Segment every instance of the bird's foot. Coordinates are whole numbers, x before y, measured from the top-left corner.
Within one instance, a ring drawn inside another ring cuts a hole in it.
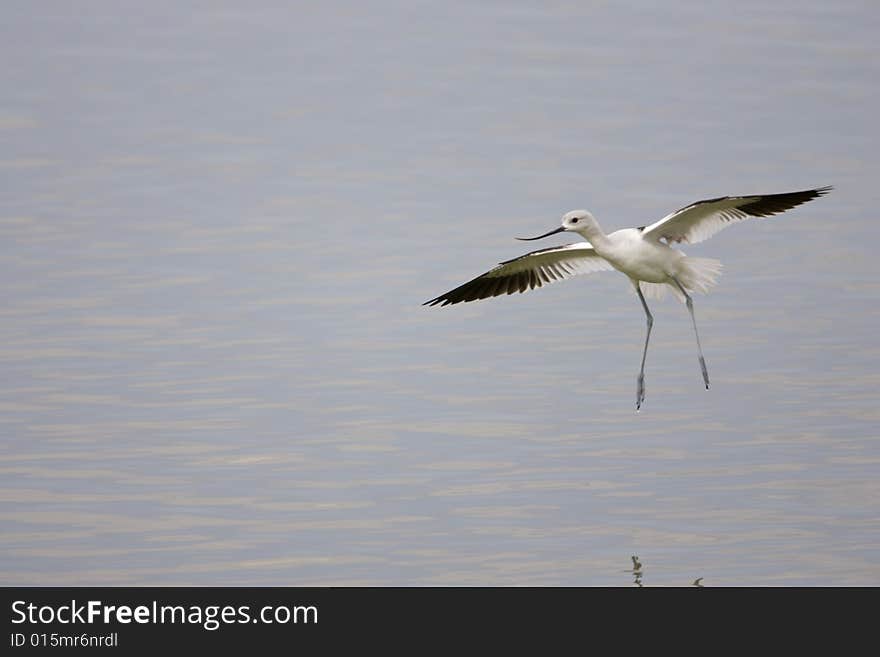
[[[700,354],[699,358],[702,374],[705,386],[708,391],[710,384],[707,369],[704,357]]]
[[[637,380],[637,395],[636,410],[639,411],[641,406],[644,401],[645,397],[644,374],[640,373]]]

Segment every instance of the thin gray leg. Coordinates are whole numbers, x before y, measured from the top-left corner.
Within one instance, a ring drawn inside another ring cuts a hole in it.
[[[642,292],[638,281],[634,281],[637,293],[646,314],[647,322],[647,329],[640,369],[637,381],[637,395],[636,410],[638,411],[645,398],[644,379],[644,370],[649,340],[653,323],[653,317],[649,309]]]
[[[699,361],[701,368],[702,374],[706,389],[708,390],[710,385],[705,360],[702,351],[693,308],[693,303],[691,297],[676,277],[671,277],[679,289],[684,295],[686,299],[686,304],[691,317],[693,326],[695,333],[699,356]]]

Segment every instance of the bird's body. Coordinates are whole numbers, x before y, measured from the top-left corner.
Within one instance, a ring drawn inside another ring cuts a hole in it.
[[[688,257],[683,252],[656,238],[645,235],[645,229],[621,229],[604,236],[594,219],[595,226],[583,231],[591,235],[590,245],[597,255],[605,260],[615,269],[628,276],[635,286],[640,282],[647,297],[661,297],[665,286],[669,286],[675,295],[685,300],[673,280],[678,279],[686,290],[706,292],[715,282],[721,268],[720,261],[711,259]]]
[[[635,280],[657,284],[664,284],[670,282],[669,276],[682,273],[682,261],[684,254],[660,242],[644,238],[641,231],[637,229],[622,229],[609,234],[605,240],[593,238],[597,244],[592,244],[597,253],[611,264],[614,268]]]
[[[647,331],[637,389],[637,410],[644,400],[644,365],[653,319],[644,297],[659,296],[669,287],[687,305],[695,331],[704,383],[708,390],[709,380],[699,340],[690,292],[697,291],[706,292],[715,283],[722,264],[714,259],[690,257],[670,245],[677,243],[695,243],[705,240],[729,224],[753,217],[765,217],[782,212],[827,193],[831,187],[824,188],[779,194],[715,198],[690,204],[647,226],[623,229],[606,234],[591,213],[584,210],[574,210],[563,215],[561,227],[534,238],[518,238],[533,240],[561,232],[576,232],[587,241],[535,251],[502,263],[480,276],[428,302],[424,305],[447,305],[521,292],[576,275],[595,271],[616,269],[629,277],[646,313]]]

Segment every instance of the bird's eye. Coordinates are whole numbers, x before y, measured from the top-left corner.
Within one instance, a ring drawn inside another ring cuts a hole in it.
[[[579,219],[577,218],[572,218],[571,221],[573,223],[577,223]]]

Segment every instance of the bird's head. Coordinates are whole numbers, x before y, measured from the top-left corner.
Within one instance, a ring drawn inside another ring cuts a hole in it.
[[[586,210],[581,209],[568,212],[562,217],[562,227],[567,231],[580,232],[586,228],[590,228],[596,226],[596,221],[592,214]]]
[[[516,238],[525,241],[537,240],[561,232],[577,232],[586,237],[589,232],[596,229],[598,225],[596,220],[590,212],[586,210],[572,210],[563,215],[560,227],[541,235],[531,238]]]

